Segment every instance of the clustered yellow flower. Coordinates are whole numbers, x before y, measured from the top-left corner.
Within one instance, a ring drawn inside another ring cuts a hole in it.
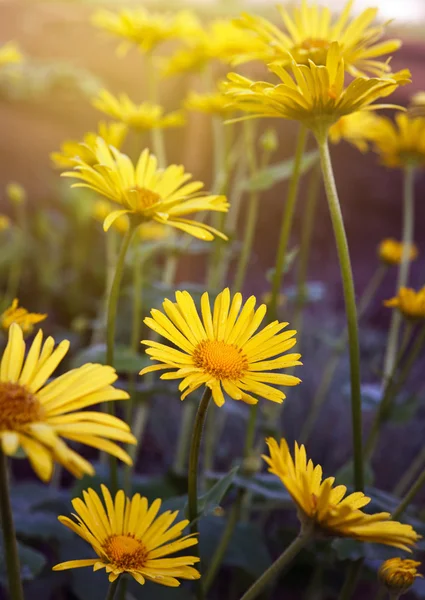
[[[383,164],[392,168],[402,168],[410,166],[421,168],[425,168],[425,117],[420,116],[414,117],[404,113],[398,113],[394,121],[387,117],[380,116],[376,118],[375,123],[371,125],[370,134],[374,145],[374,149],[378,154]]]
[[[397,308],[405,318],[412,320],[420,320],[425,319],[425,287],[417,291],[411,288],[401,287],[398,291],[397,296],[384,302],[384,305],[391,308]]]
[[[387,238],[381,242],[378,248],[378,254],[380,259],[384,264],[391,265],[399,265],[402,261],[404,250],[404,244],[392,238]],[[408,254],[408,260],[412,261],[416,259],[418,255],[418,250],[415,244],[412,244],[409,249]]]
[[[391,594],[399,596],[405,594],[413,584],[416,578],[423,577],[417,570],[421,563],[410,559],[403,559],[398,557],[386,560],[379,568],[378,576],[380,581]]]
[[[282,438],[279,444],[273,437],[266,440],[271,456],[262,455],[269,468],[269,472],[279,477],[297,507],[299,518],[305,529],[316,535],[327,537],[346,537],[365,542],[378,543],[396,547],[411,552],[410,548],[421,538],[410,525],[391,520],[391,515],[387,512],[368,514],[360,510],[372,500],[362,492],[355,492],[346,496],[347,488],[343,485],[334,486],[335,477],[322,480],[322,467],[307,459],[305,447],[295,443],[295,459],[292,458],[287,442]]]
[[[179,512],[166,511],[159,515],[161,500],[157,499],[149,506],[148,500],[137,493],[131,499],[126,497],[123,490],[119,490],[113,499],[107,487],[102,484],[103,502],[97,493],[92,489],[83,492],[83,499],[75,498],[72,502],[75,513],[75,521],[65,516],[59,516],[60,522],[90,544],[97,555],[96,558],[73,560],[58,564],[52,569],[57,571],[88,566],[92,566],[94,571],[104,568],[109,575],[109,581],[114,582],[122,573],[128,573],[141,585],[147,580],[170,587],[176,587],[180,585],[179,579],[194,580],[199,579],[200,573],[192,567],[200,560],[195,556],[168,556],[198,543],[197,538],[190,534],[183,537],[182,533],[190,521],[183,520],[173,524]]]
[[[8,332],[8,331],[13,322],[14,323],[18,324],[21,328],[24,335],[28,335],[31,334],[36,324],[41,322],[47,318],[47,314],[33,313],[28,312],[28,310],[22,307],[18,307],[18,299],[15,298],[12,303],[0,316],[0,326],[2,330]]]

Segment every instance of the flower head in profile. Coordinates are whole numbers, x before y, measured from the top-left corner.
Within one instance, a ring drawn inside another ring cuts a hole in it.
[[[15,323],[19,325],[24,335],[28,335],[31,334],[36,324],[41,322],[47,318],[47,314],[31,313],[22,307],[18,307],[18,299],[15,298],[10,307],[5,310],[0,316],[0,327],[7,332],[12,324]]]
[[[118,379],[113,367],[90,363],[67,372],[48,382],[53,373],[68,351],[69,343],[66,339],[56,347],[53,338],[49,337],[43,342],[43,333],[39,329],[25,359],[25,345],[22,329],[14,322],[9,328],[8,343],[1,359],[0,368],[0,443],[5,454],[14,455],[21,446],[38,476],[44,481],[50,480],[54,462],[58,462],[77,477],[95,473],[92,465],[78,453],[67,445],[66,440],[93,447],[113,455],[126,463],[131,464],[130,456],[114,442],[135,443],[135,438],[130,432],[128,425],[118,418],[99,412],[82,410],[97,403],[129,398],[125,391],[114,388],[112,384]]]
[[[184,102],[184,107],[189,111],[201,112],[207,114],[215,115],[223,117],[229,116],[234,110],[228,97],[219,91],[210,93],[198,93],[191,91],[188,95]]]
[[[118,49],[119,54],[124,54],[131,45],[135,45],[143,52],[150,52],[154,50],[162,43],[171,39],[178,39],[185,40],[197,34],[201,27],[199,21],[192,12],[185,10],[174,13],[152,13],[141,7],[131,9],[125,9],[117,13],[102,9],[97,11],[94,15],[92,21],[94,25],[110,34],[123,40]]]
[[[377,117],[376,121],[370,129],[370,134],[374,145],[374,149],[379,156],[382,163],[391,168],[404,168],[410,166],[421,168],[425,168],[425,117],[418,116],[414,117],[404,113],[400,113],[395,116],[395,120],[385,117]]]
[[[334,477],[323,479],[321,465],[314,466],[311,460],[307,460],[305,446],[295,443],[295,459],[292,458],[286,439],[281,439],[280,444],[272,437],[266,440],[271,456],[262,456],[269,467],[269,471],[280,479],[297,507],[299,519],[307,526],[313,526],[315,532],[324,536],[352,538],[361,541],[389,545],[408,551],[421,538],[411,526],[391,520],[391,515],[386,512],[370,515],[360,510],[372,500],[361,492],[355,492],[346,496],[347,488],[343,485],[334,486]]]
[[[425,319],[425,287],[417,291],[411,288],[401,287],[398,291],[397,296],[384,302],[384,306],[398,309],[406,319],[415,320],[420,320]]]
[[[275,64],[268,67],[279,77],[280,81],[277,85],[265,82],[255,82],[235,73],[229,73],[227,82],[222,85],[237,109],[242,111],[253,117],[276,117],[300,121],[318,136],[323,137],[331,126],[341,118],[354,112],[379,108],[382,105],[370,105],[379,98],[388,96],[400,85],[409,81],[409,71],[402,71],[387,77],[375,78],[356,77],[345,87],[344,61],[341,55],[339,44],[334,42],[327,51],[325,65],[316,65],[311,61],[306,65],[300,65],[293,60],[291,64],[292,76],[285,67]]]
[[[152,221],[149,221],[145,223],[141,223],[137,229],[137,235],[144,241],[154,241],[163,240],[169,237],[170,230],[163,225]],[[113,210],[113,206],[110,202],[102,200],[96,200],[93,205],[93,217],[102,224],[104,221]],[[127,215],[123,215],[115,220],[112,226],[117,232],[123,235],[129,230],[129,219]]]
[[[181,535],[190,521],[184,520],[174,523],[179,511],[166,511],[159,515],[161,500],[157,499],[149,505],[147,498],[137,493],[131,498],[126,497],[123,490],[119,490],[113,499],[106,486],[101,484],[103,499],[92,489],[83,492],[83,499],[77,498],[72,500],[75,520],[65,516],[60,516],[59,521],[78,535],[92,547],[97,556],[93,558],[72,560],[54,566],[53,570],[57,571],[88,566],[92,566],[94,571],[104,568],[109,575],[109,581],[114,582],[121,574],[128,573],[142,586],[147,579],[165,586],[176,587],[180,585],[179,579],[194,580],[199,579],[200,574],[192,565],[199,563],[199,558],[192,556],[170,556],[198,543],[197,538],[192,535]]]
[[[135,130],[141,132],[153,129],[176,127],[181,126],[185,124],[185,118],[181,111],[176,111],[168,114],[164,114],[164,110],[161,106],[147,102],[140,104],[136,104],[125,94],[120,94],[117,98],[103,88],[93,102],[93,106],[107,115]]]
[[[403,559],[398,557],[389,559],[382,563],[379,569],[378,574],[379,580],[389,593],[398,597],[406,593],[413,584],[416,578],[423,577],[417,570],[421,563],[410,559]]]
[[[9,42],[0,47],[0,67],[10,64],[18,64],[22,62],[23,58],[22,54],[17,45],[13,42]]]
[[[163,304],[164,313],[154,308],[144,321],[147,326],[171,342],[172,346],[149,340],[141,341],[148,347],[146,351],[157,364],[143,369],[140,375],[159,370],[171,371],[162,375],[161,379],[180,379],[181,400],[201,386],[208,386],[212,391],[212,396],[217,406],[222,406],[225,400],[223,391],[235,400],[241,400],[249,404],[256,404],[259,400],[250,394],[281,404],[286,394],[272,386],[293,386],[300,383],[300,379],[292,375],[272,372],[300,365],[300,354],[283,354],[296,344],[295,330],[282,331],[288,324],[274,321],[258,332],[267,310],[264,304],[255,309],[256,299],[252,295],[244,304],[241,293],[236,293],[232,299],[227,288],[217,296],[212,311],[207,291],[201,297],[201,318],[189,292],[176,292],[176,302],[166,299]]]
[[[6,215],[2,214],[0,214],[0,233],[4,231],[6,231],[10,229],[12,225],[11,222],[10,218]]]
[[[329,138],[331,143],[336,144],[343,140],[356,147],[360,152],[365,153],[369,150],[372,138],[371,129],[378,118],[373,112],[367,111],[358,111],[342,117],[329,128]]]
[[[102,138],[98,138],[95,152],[90,164],[81,159],[75,164],[74,170],[61,175],[81,180],[72,187],[87,187],[123,207],[110,213],[103,223],[106,232],[118,217],[127,215],[140,222],[155,221],[160,224],[172,226],[200,239],[211,241],[215,234],[227,240],[224,235],[209,225],[184,218],[189,214],[200,211],[210,211],[227,212],[229,206],[225,197],[217,195],[202,195],[203,182],[191,181],[191,175],[185,172],[182,165],[171,165],[164,169],[158,169],[157,158],[146,149],[141,154],[135,166],[129,157],[106,143]]]
[[[94,153],[98,137],[103,138],[108,145],[111,145],[120,150],[127,133],[127,126],[122,123],[110,123],[100,122],[98,126],[98,132],[88,132],[84,137],[82,142],[75,140],[68,140],[63,143],[59,152],[54,152],[49,155],[55,167],[62,169],[65,168],[72,168],[75,164],[75,159],[78,158],[91,165],[95,159]]]
[[[317,65],[325,65],[327,51],[333,42],[339,43],[346,70],[354,77],[371,75],[379,77],[390,72],[389,59],[382,60],[383,57],[391,54],[401,46],[400,40],[393,39],[382,41],[385,25],[373,24],[378,12],[376,8],[369,8],[365,10],[354,19],[349,19],[354,0],[349,0],[338,18],[334,18],[328,7],[321,7],[307,0],[302,0],[301,5],[290,10],[281,5],[277,7],[282,17],[283,30],[266,19],[261,17],[244,14],[235,22],[243,31],[254,33],[262,44],[261,50],[253,48],[235,57],[234,64],[258,59],[267,63],[275,62],[283,66],[291,64],[290,54],[297,63],[307,65],[311,60]]]
[[[378,248],[378,254],[380,259],[384,264],[391,265],[399,265],[402,261],[404,249],[404,244],[392,238],[387,238],[381,242]],[[418,250],[415,244],[412,244],[409,249],[408,260],[412,261],[416,259],[418,255]]]

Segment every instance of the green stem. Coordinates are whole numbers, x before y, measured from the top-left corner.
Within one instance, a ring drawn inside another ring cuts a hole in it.
[[[309,542],[313,537],[311,532],[307,531],[301,531],[300,533],[286,550],[282,554],[254,583],[242,597],[241,600],[253,600],[259,596],[267,586],[275,581],[277,577]]]
[[[403,223],[403,231],[402,235],[403,251],[401,262],[399,268],[396,292],[402,287],[406,286],[408,282],[410,259],[410,250],[413,243],[414,231],[414,184],[415,172],[412,167],[406,167],[404,174],[404,182]],[[392,315],[391,323],[389,332],[383,372],[383,381],[384,385],[393,372],[396,358],[399,336],[399,332],[402,320],[402,316],[400,312],[395,310]]]
[[[272,283],[271,296],[269,310],[269,317],[271,322],[277,318],[277,312],[279,297],[283,280],[283,274],[285,263],[285,258],[291,231],[301,173],[302,159],[306,143],[307,135],[307,130],[304,125],[301,125],[299,130],[292,175],[289,186],[288,193],[284,209],[275,267]]]
[[[113,600],[117,591],[119,584],[121,578],[119,576],[115,581],[110,583],[107,594],[105,600]]]
[[[362,435],[362,414],[361,401],[360,358],[356,302],[353,277],[347,240],[332,167],[327,137],[318,139],[322,170],[327,198],[337,247],[344,293],[349,344],[351,380],[351,400],[352,416],[354,471],[354,482],[356,490],[360,491],[364,488]]]
[[[414,499],[419,492],[425,484],[425,468],[411,487],[399,504],[392,515],[393,520],[399,519],[406,509]]]
[[[355,590],[363,565],[363,559],[359,559],[351,563],[348,572],[339,596],[339,600],[350,600]]]
[[[183,405],[182,418],[181,418],[179,434],[177,444],[177,448],[175,454],[175,459],[172,471],[178,475],[183,475],[185,471],[187,457],[189,449],[190,434],[194,417],[196,410],[195,400],[190,397],[186,399]]]
[[[116,265],[115,273],[111,288],[108,302],[107,319],[107,337],[106,364],[114,366],[114,350],[117,307],[127,251],[133,234],[135,230],[135,224],[130,221],[130,226],[123,239]],[[114,495],[118,487],[117,465],[115,457],[109,455],[111,493]],[[115,412],[113,403],[109,402],[107,406],[109,414],[114,415]]]
[[[407,488],[409,487],[419,471],[424,465],[425,461],[425,446],[417,455],[407,470],[400,479],[394,488],[393,493],[394,496],[399,497],[404,494]]]
[[[6,563],[10,600],[24,600],[20,570],[20,564],[12,511],[10,499],[8,474],[7,471],[7,459],[0,446],[0,515],[3,534],[4,548],[4,552]]]
[[[28,234],[26,207],[26,202],[15,204],[15,216],[18,229],[14,231],[15,235],[17,230],[18,233],[19,246],[11,263],[10,268],[5,297],[5,301],[6,305],[10,304],[18,294],[24,264],[25,254],[25,241]]]

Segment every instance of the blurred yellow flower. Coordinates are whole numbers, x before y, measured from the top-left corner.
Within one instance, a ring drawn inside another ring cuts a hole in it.
[[[380,244],[378,249],[378,253],[380,260],[386,264],[391,265],[398,265],[402,262],[403,250],[404,246],[403,243],[391,238],[383,240]],[[412,261],[416,259],[418,255],[418,250],[415,244],[412,244],[409,251],[409,261]]]
[[[198,543],[197,538],[190,534],[183,536],[183,531],[190,522],[186,519],[173,524],[179,512],[166,511],[159,515],[162,502],[158,499],[154,500],[150,506],[146,497],[141,497],[139,493],[130,498],[126,497],[123,490],[119,490],[113,499],[106,485],[101,484],[103,499],[92,489],[83,492],[83,499],[77,498],[72,500],[75,521],[65,516],[60,516],[58,520],[92,546],[97,558],[71,560],[54,566],[55,571],[92,566],[94,571],[104,568],[109,575],[109,581],[114,582],[122,573],[128,573],[140,584],[144,584],[146,579],[165,586],[176,587],[180,585],[179,579],[194,580],[199,579],[200,575],[192,566],[201,560],[194,556],[169,556]]]
[[[219,92],[207,93],[198,93],[191,91],[188,95],[184,102],[184,107],[189,111],[195,111],[225,117],[230,115],[234,110],[232,107],[229,97]]]
[[[412,96],[408,110],[408,114],[412,116],[425,116],[425,91],[419,91]]]
[[[98,137],[93,166],[82,160],[77,161],[72,171],[61,174],[82,181],[73,185],[73,187],[86,187],[93,190],[123,207],[110,213],[104,222],[104,230],[107,231],[117,218],[127,214],[140,222],[153,221],[165,225],[172,226],[200,239],[211,241],[215,235],[227,239],[223,234],[207,224],[182,218],[189,214],[201,211],[227,212],[229,205],[225,197],[220,195],[203,195],[202,189],[204,184],[198,181],[190,181],[191,175],[185,172],[182,165],[171,165],[165,169],[158,169],[157,158],[146,149],[141,154],[135,166],[129,157],[110,146],[102,139]]]
[[[278,85],[262,82],[255,82],[235,73],[230,73],[223,86],[230,99],[234,102],[235,108],[247,113],[252,117],[277,117],[296,120],[301,122],[321,138],[326,135],[329,127],[344,116],[357,111],[380,108],[380,105],[369,106],[378,98],[390,95],[400,84],[407,81],[409,73],[404,71],[382,78],[370,78],[357,77],[344,89],[344,64],[338,43],[332,43],[327,53],[326,66],[317,66],[311,62],[307,65],[299,65],[292,61],[293,78],[286,69],[278,65],[269,65],[270,70],[276,74],[281,81]]]
[[[306,451],[304,445],[299,446],[295,441],[295,461],[292,457],[286,439],[281,439],[280,444],[272,437],[266,440],[271,456],[262,455],[269,468],[269,472],[279,477],[297,507],[299,520],[307,527],[313,526],[314,533],[324,536],[346,537],[366,542],[383,544],[397,547],[407,551],[421,538],[410,525],[404,524],[391,520],[391,515],[386,512],[371,515],[359,510],[370,503],[371,499],[359,491],[346,496],[347,488],[343,485],[334,486],[334,477],[330,477],[322,481],[322,469],[320,465],[314,466],[311,460],[307,460]]]
[[[300,7],[296,6],[290,11],[282,5],[277,6],[283,20],[284,30],[280,29],[265,18],[244,14],[235,22],[243,31],[255,33],[262,46],[259,50],[252,48],[234,58],[233,64],[259,59],[267,63],[275,62],[283,66],[290,65],[292,58],[296,63],[307,65],[311,59],[316,65],[326,65],[327,52],[333,42],[339,43],[346,70],[355,77],[371,74],[378,77],[391,71],[388,59],[384,61],[376,59],[385,55],[391,54],[400,47],[401,41],[395,39],[380,41],[384,34],[385,25],[372,25],[379,9],[369,8],[350,21],[350,14],[354,0],[349,0],[338,18],[334,18],[328,7],[321,7],[314,3],[302,0]]]
[[[163,77],[171,76],[186,73],[193,73],[202,71],[208,63],[210,59],[206,45],[201,42],[197,45],[189,48],[183,48],[179,49],[169,57],[160,60],[160,72]]]
[[[76,477],[95,474],[91,464],[66,444],[65,439],[102,450],[129,464],[131,460],[128,454],[114,442],[136,443],[127,424],[115,417],[99,412],[81,410],[102,402],[129,398],[127,392],[115,388],[111,385],[118,379],[113,367],[90,363],[65,373],[46,384],[69,349],[69,342],[65,339],[54,349],[54,338],[48,337],[43,344],[43,331],[39,330],[24,361],[25,345],[22,329],[14,322],[9,329],[9,339],[0,363],[0,443],[5,454],[14,455],[19,447],[23,449],[37,475],[45,482],[51,479],[54,461],[60,463]]]
[[[417,577],[424,577],[416,571],[421,564],[420,562],[408,559],[396,558],[389,559],[382,563],[378,572],[379,581],[383,584],[390,594],[395,594],[397,598],[407,592],[413,584]]]
[[[329,128],[329,139],[333,144],[337,144],[343,139],[357,148],[360,152],[364,153],[369,150],[371,138],[370,128],[375,124],[377,117],[372,112],[364,111],[359,111],[342,117]]]
[[[75,159],[79,158],[88,164],[93,164],[95,159],[94,154],[98,137],[103,138],[108,145],[111,145],[120,150],[127,133],[127,126],[122,123],[112,123],[100,122],[98,125],[98,132],[88,132],[84,137],[82,142],[75,140],[69,140],[64,142],[61,146],[60,152],[54,152],[50,154],[50,157],[56,167],[61,168],[72,168],[75,164]]]
[[[94,25],[117,37],[126,40],[117,48],[120,55],[124,54],[133,43],[143,52],[149,52],[155,49],[160,43],[172,39],[178,39],[185,40],[197,35],[201,26],[198,19],[192,12],[185,10],[174,13],[152,13],[141,7],[126,9],[118,13],[102,9],[97,11],[94,15],[92,21]]]
[[[47,314],[31,313],[22,307],[18,307],[18,299],[14,298],[12,305],[3,312],[0,316],[0,326],[4,331],[8,331],[12,323],[18,324],[21,328],[24,335],[32,333],[35,324],[39,323],[47,318]]]
[[[417,291],[411,288],[401,287],[398,291],[398,295],[391,299],[384,301],[384,306],[392,308],[397,308],[406,319],[417,320],[425,319],[425,287]]]
[[[0,214],[0,232],[7,230],[11,228],[11,222],[10,218],[6,215],[2,214]]]
[[[99,93],[98,97],[93,100],[93,106],[109,116],[125,124],[129,127],[140,132],[152,129],[162,128],[177,127],[184,125],[185,121],[184,115],[179,111],[177,111],[164,115],[164,109],[159,105],[153,104],[146,102],[138,105],[132,102],[126,94],[120,94],[117,98],[103,88]]]
[[[6,194],[9,200],[13,204],[18,205],[22,204],[26,202],[27,196],[25,189],[19,184],[14,182],[9,182],[6,187]]]
[[[374,149],[378,154],[383,164],[389,167],[396,168],[403,168],[407,166],[412,166],[420,168],[425,167],[425,117],[412,117],[407,114],[400,113],[395,116],[395,122],[387,117],[377,117],[376,121],[369,131],[374,144]]]
[[[263,330],[255,334],[268,310],[264,304],[255,310],[256,299],[253,295],[243,304],[242,295],[237,292],[231,300],[230,292],[227,288],[216,297],[212,313],[208,293],[203,294],[201,300],[202,321],[190,293],[176,291],[176,303],[166,299],[163,304],[164,313],[155,309],[151,310],[151,316],[144,319],[144,323],[179,349],[150,340],[141,341],[149,348],[145,352],[161,364],[143,368],[141,375],[154,371],[176,369],[162,375],[161,379],[182,379],[179,388],[182,400],[189,394],[204,385],[212,389],[212,397],[218,407],[225,403],[223,391],[236,400],[241,400],[249,404],[256,404],[258,400],[247,392],[277,403],[282,403],[286,396],[282,391],[271,386],[293,386],[300,383],[300,379],[291,375],[271,372],[300,365],[300,354],[282,354],[296,345],[295,330],[280,333],[288,324],[275,321],[266,326]]]
[[[137,230],[137,234],[143,241],[154,241],[166,239],[170,233],[170,229],[161,224],[159,224],[152,221],[149,221],[140,225]],[[113,206],[110,202],[102,200],[97,200],[93,206],[93,217],[100,222],[103,223],[104,221],[113,210]],[[128,231],[129,225],[129,219],[127,215],[123,215],[115,220],[112,226],[117,232],[123,235]]]
[[[9,42],[0,47],[0,67],[9,64],[17,64],[23,62],[23,57],[17,45],[13,42]]]

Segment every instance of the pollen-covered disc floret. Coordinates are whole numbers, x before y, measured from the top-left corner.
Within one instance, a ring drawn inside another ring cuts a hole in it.
[[[204,293],[201,299],[201,319],[191,295],[187,292],[176,292],[176,303],[166,299],[163,304],[164,313],[153,308],[151,316],[145,319],[146,325],[167,339],[174,347],[150,340],[141,342],[148,346],[147,353],[160,364],[144,368],[140,374],[158,370],[173,370],[162,375],[162,379],[182,379],[178,389],[182,392],[181,400],[202,385],[211,388],[214,401],[220,407],[225,401],[224,392],[233,399],[253,404],[259,400],[251,394],[279,403],[286,397],[282,391],[272,386],[293,386],[301,382],[298,377],[272,371],[289,368],[299,365],[300,354],[283,354],[296,344],[295,330],[283,331],[288,324],[274,321],[256,334],[266,313],[266,305],[261,305],[255,310],[256,300],[252,295],[244,304],[240,292],[231,299],[229,288],[217,295],[212,311],[208,293]]]
[[[149,506],[147,499],[137,493],[131,498],[126,497],[122,490],[118,491],[114,500],[107,488],[102,484],[103,501],[95,491],[91,489],[83,492],[83,499],[77,498],[71,502],[75,511],[76,521],[64,516],[59,517],[59,520],[91,545],[98,557],[86,559],[68,561],[55,566],[53,570],[62,570],[88,566],[92,566],[95,571],[104,568],[109,575],[109,580],[114,582],[121,573],[129,573],[139,584],[144,584],[146,579],[166,586],[175,587],[180,585],[179,579],[195,580],[201,576],[193,566],[200,559],[193,556],[169,556],[196,544],[198,539],[192,535],[181,535],[190,522],[185,520],[174,523],[179,511],[166,511],[158,516],[161,506],[161,500],[157,499]]]
[[[401,595],[407,592],[413,584],[417,577],[424,577],[416,570],[422,563],[409,559],[404,559],[397,557],[386,560],[379,568],[378,575],[380,581],[391,594],[396,594]]]
[[[45,482],[51,478],[54,462],[60,463],[76,477],[95,473],[92,465],[66,444],[66,439],[97,448],[131,464],[130,456],[114,442],[136,443],[126,423],[117,418],[100,412],[81,410],[101,402],[129,398],[127,393],[112,386],[118,376],[112,367],[90,363],[70,371],[46,383],[69,349],[69,342],[64,340],[55,348],[54,340],[50,337],[43,342],[43,334],[41,330],[37,333],[25,360],[25,344],[21,327],[15,323],[10,326],[8,343],[1,359],[0,370],[0,442],[3,453],[13,456],[20,447],[28,457],[37,475]]]
[[[266,440],[271,456],[263,455],[271,473],[280,478],[297,507],[301,522],[313,527],[317,534],[336,537],[346,537],[366,542],[379,543],[400,548],[407,551],[421,538],[411,526],[391,520],[391,515],[386,512],[371,514],[364,513],[361,509],[372,501],[362,491],[346,495],[348,489],[343,485],[334,486],[335,477],[322,480],[322,469],[320,465],[314,466],[311,460],[307,460],[305,446],[295,443],[295,460],[291,455],[286,440],[281,438],[280,445],[273,437]]]

